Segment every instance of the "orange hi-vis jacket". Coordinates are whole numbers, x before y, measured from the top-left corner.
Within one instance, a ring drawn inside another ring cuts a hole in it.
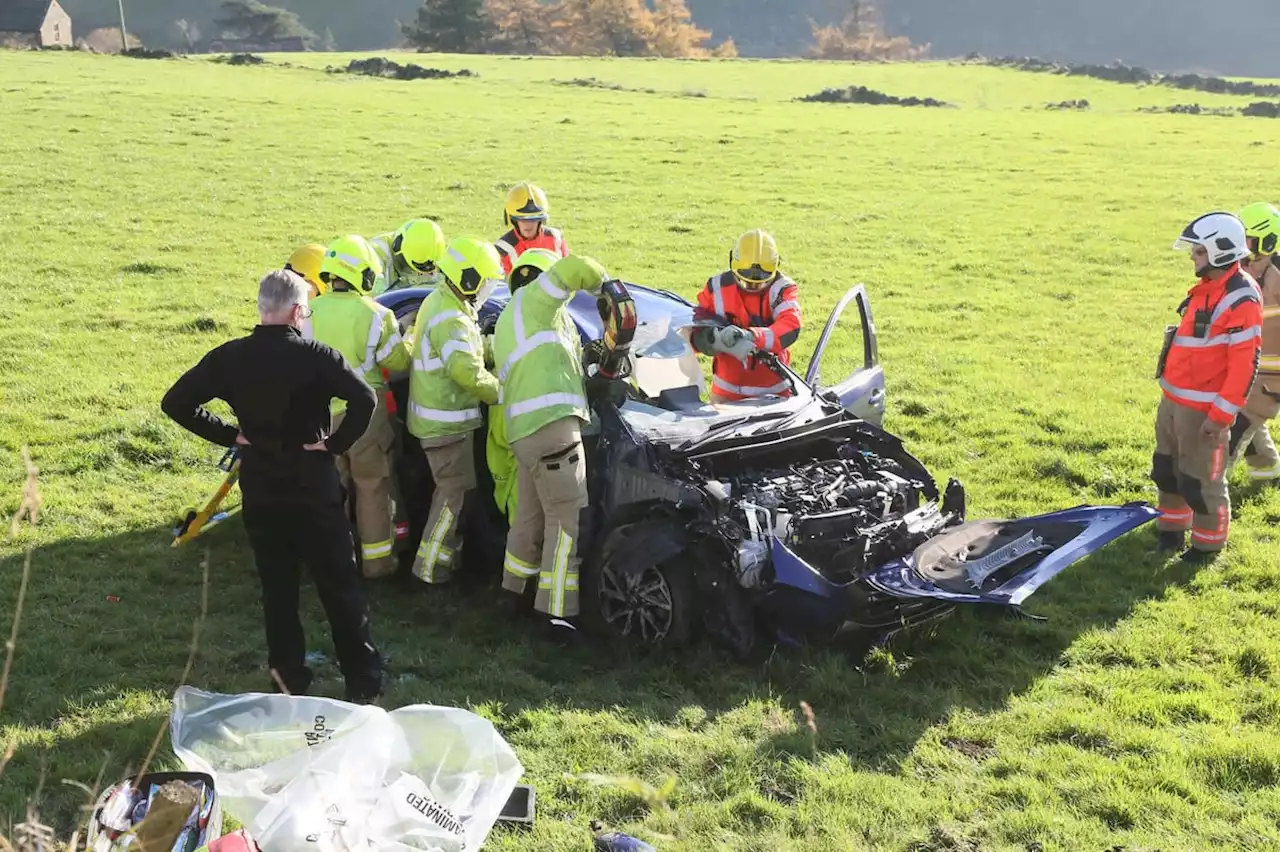
[[[1206,413],[1208,418],[1223,426],[1230,426],[1248,397],[1257,373],[1261,349],[1262,319],[1261,294],[1257,283],[1236,263],[1218,277],[1201,279],[1191,290],[1179,310],[1181,321],[1170,346],[1160,382],[1165,396],[1173,402]]]
[[[515,260],[525,251],[531,249],[545,249],[551,251],[560,257],[566,257],[569,253],[562,232],[556,228],[544,225],[538,235],[531,239],[523,239],[514,228],[498,240],[495,244],[499,251],[504,272],[510,276]]]
[[[734,325],[748,329],[754,334],[756,348],[775,353],[784,364],[790,364],[789,348],[799,336],[802,320],[797,288],[794,282],[781,273],[772,284],[762,291],[752,292],[740,287],[732,272],[728,271],[708,280],[698,297],[699,306],[724,318]],[[790,386],[767,366],[749,358],[746,365],[731,355],[716,354],[713,361],[713,387],[718,395],[734,401],[769,394],[790,395]]]

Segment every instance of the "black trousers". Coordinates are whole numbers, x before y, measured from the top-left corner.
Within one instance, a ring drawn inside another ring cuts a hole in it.
[[[336,656],[346,683],[348,699],[369,699],[382,692],[382,658],[372,640],[369,616],[355,556],[352,529],[340,503],[330,504],[245,504],[242,514],[261,582],[269,665],[277,671],[289,693],[302,694],[309,688],[313,674],[305,664],[305,637],[299,615],[301,567],[305,564],[309,569],[328,620]]]

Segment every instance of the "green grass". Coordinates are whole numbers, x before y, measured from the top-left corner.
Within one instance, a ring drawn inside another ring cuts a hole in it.
[[[30,444],[46,503],[41,524],[0,545],[0,626],[12,618],[24,550],[34,547],[34,568],[0,734],[19,746],[0,786],[0,814],[18,819],[43,775],[43,814],[67,835],[83,793],[62,783],[136,768],[165,717],[199,605],[201,548],[168,549],[169,517],[213,488],[217,453],[165,420],[157,403],[170,382],[212,346],[252,326],[255,280],[302,242],[386,231],[412,215],[434,215],[447,231],[499,236],[505,186],[529,177],[546,187],[571,244],[627,279],[694,293],[746,227],[771,228],[801,289],[808,329],[795,349],[803,365],[826,313],[851,283],[868,284],[890,385],[887,422],[937,474],[965,480],[973,518],[1021,515],[1088,503],[1146,499],[1157,390],[1150,377],[1162,330],[1191,280],[1186,259],[1168,248],[1186,221],[1211,208],[1235,209],[1265,194],[1280,125],[1263,119],[1138,115],[1138,106],[1192,102],[1243,105],[1243,99],[972,67],[399,56],[432,66],[476,69],[479,79],[402,83],[321,73],[350,56],[286,57],[314,67],[227,67],[199,59],[153,62],[73,54],[0,54],[0,286],[0,511],[16,511],[23,479],[19,446]],[[584,849],[588,820],[602,817],[666,849],[1104,850],[1262,849],[1280,844],[1280,578],[1275,537],[1280,491],[1251,489],[1236,474],[1233,543],[1219,563],[1196,572],[1148,554],[1148,533],[1134,534],[1062,575],[1031,601],[1043,624],[967,612],[864,660],[840,650],[778,653],[747,667],[705,648],[672,658],[617,659],[592,650],[560,659],[512,628],[483,600],[373,592],[374,627],[398,674],[391,702],[465,705],[491,718],[516,749],[539,796],[533,837],[497,830],[492,849]],[[250,554],[237,523],[212,536],[211,604],[191,682],[220,692],[263,688],[261,622]],[[794,97],[846,84],[953,101],[955,110],[792,103]],[[566,771],[677,781],[667,813],[625,790],[564,780]],[[654,94],[552,86],[578,76],[658,91]],[[308,600],[313,649],[328,649],[318,605]],[[1089,113],[1046,113],[1044,103],[1085,97]],[[823,369],[835,378],[859,351],[852,339]],[[814,708],[817,736],[805,727],[800,701]],[[331,667],[321,688],[340,690]]]

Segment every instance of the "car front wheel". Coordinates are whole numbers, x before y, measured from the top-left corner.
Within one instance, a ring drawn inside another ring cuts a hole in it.
[[[692,566],[684,550],[671,557],[654,562],[636,556],[650,551],[642,544],[652,530],[650,521],[616,527],[607,534],[586,568],[583,607],[588,626],[604,635],[632,644],[668,647],[684,645],[692,638],[697,593],[692,576]]]

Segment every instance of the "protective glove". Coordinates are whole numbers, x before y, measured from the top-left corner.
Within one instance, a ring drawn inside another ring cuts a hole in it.
[[[481,317],[479,321],[479,328],[482,335],[491,335],[494,333],[499,316],[499,312],[493,311]]]
[[[598,293],[602,285],[610,277],[602,264],[592,258],[578,255],[571,255],[557,261],[549,270],[548,275],[556,286],[570,292],[585,290],[591,293]]]
[[[597,373],[586,379],[585,384],[585,389],[588,400],[595,405],[605,401],[615,407],[620,407],[627,401],[629,384],[626,380],[619,378],[607,378]]]
[[[745,363],[748,357],[756,351],[755,338],[751,332],[738,326],[730,325],[716,331],[714,346],[716,352],[729,355]]]

